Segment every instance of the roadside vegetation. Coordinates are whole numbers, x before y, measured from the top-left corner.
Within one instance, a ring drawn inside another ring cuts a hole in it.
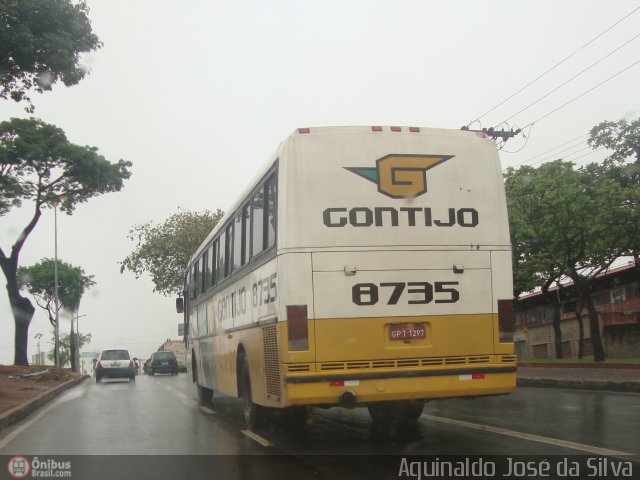
[[[566,296],[565,280],[571,280],[571,293],[577,299],[575,312],[580,326],[579,357],[583,357],[585,336],[582,315],[585,310],[596,362],[605,361],[599,317],[592,296],[595,280],[618,260],[631,255],[637,262],[640,237],[640,119],[634,121],[604,122],[590,130],[589,144],[594,148],[607,148],[613,153],[602,163],[593,163],[579,167],[571,162],[560,159],[543,164],[536,168],[528,165],[506,169],[505,183],[514,255],[514,296],[540,288],[543,294],[554,308],[553,325],[557,358],[562,358],[560,321],[562,301]],[[551,287],[556,287],[557,291],[550,292]]]
[[[96,196],[121,190],[125,180],[130,177],[131,162],[121,160],[111,163],[99,154],[96,147],[75,145],[68,140],[63,130],[40,119],[0,119],[0,222],[5,230],[10,231],[6,215],[11,211],[19,208],[30,209],[30,217],[9,248],[0,247],[0,267],[6,279],[6,287],[15,325],[14,348],[14,365],[27,365],[28,329],[36,309],[28,298],[22,295],[18,275],[20,253],[43,214],[57,208],[70,216],[78,204],[85,202]],[[35,106],[29,96],[30,92],[45,93],[59,80],[67,86],[76,85],[89,72],[81,63],[81,55],[98,49],[103,45],[92,31],[88,16],[89,10],[84,1],[54,0],[43,2],[36,0],[0,2],[0,17],[4,23],[0,31],[0,100],[26,102],[26,111],[33,114]]]

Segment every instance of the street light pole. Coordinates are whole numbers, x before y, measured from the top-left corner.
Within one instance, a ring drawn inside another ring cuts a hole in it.
[[[81,340],[79,328],[79,318],[87,316],[85,315],[75,315],[76,325],[76,333],[75,331],[76,340],[74,343],[74,356],[76,361],[76,365],[72,365],[72,369],[75,371],[81,371],[81,364],[82,364],[80,355],[81,345]],[[78,311],[75,312],[78,313]],[[72,320],[73,323],[73,317]]]
[[[57,226],[57,201],[54,205],[54,285],[55,307],[54,343],[54,362],[56,367],[61,367],[59,345],[59,307],[58,284],[58,249]]]

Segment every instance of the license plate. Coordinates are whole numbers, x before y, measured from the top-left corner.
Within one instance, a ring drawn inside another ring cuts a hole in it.
[[[161,362],[161,365],[165,366],[169,364],[169,362]]]
[[[426,337],[426,327],[421,324],[397,324],[393,325],[390,325],[389,332],[389,336],[391,340],[400,340],[421,339]]]

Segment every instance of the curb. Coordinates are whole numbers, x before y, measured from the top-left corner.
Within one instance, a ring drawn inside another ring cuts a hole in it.
[[[40,407],[51,400],[56,397],[64,391],[80,383],[90,377],[87,375],[82,375],[84,376],[69,380],[49,391],[45,392],[23,404],[17,406],[0,414],[0,432],[4,429],[16,423],[25,418]]]
[[[574,363],[546,363],[524,362],[518,362],[518,367],[529,368],[571,368],[594,369],[608,369],[631,370],[640,369],[640,364],[608,364],[604,363],[600,364],[592,363],[594,364]]]
[[[581,389],[589,390],[606,391],[623,392],[640,393],[640,382],[621,382],[590,380],[562,380],[543,378],[517,378],[517,386],[552,388]]]

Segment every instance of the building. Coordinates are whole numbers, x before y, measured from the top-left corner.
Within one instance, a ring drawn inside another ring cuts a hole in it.
[[[31,363],[33,365],[52,365],[54,364],[53,360],[51,360],[47,357],[53,352],[42,352],[42,351],[37,354],[33,354],[32,356]]]
[[[596,280],[592,296],[599,318],[602,339],[606,356],[614,358],[640,357],[640,267],[630,263],[619,267],[612,268],[599,276]],[[518,300],[515,312],[515,327],[514,340],[516,344],[516,353],[520,359],[555,358],[555,336],[552,324],[554,307],[541,292],[521,296]],[[562,305],[560,327],[562,334],[562,344],[563,358],[577,357],[580,327],[574,311],[579,304],[572,290],[572,283],[566,283],[563,287],[560,299]],[[581,311],[584,334],[584,355],[592,355],[593,351],[591,341],[588,314],[585,307]],[[559,294],[558,289],[551,288],[550,293]]]
[[[186,356],[186,346],[184,340],[175,340],[167,339],[163,344],[158,347],[157,351],[173,351],[177,358],[179,366],[180,365],[186,366],[185,360]]]
[[[99,352],[88,352],[82,351],[80,354],[80,372],[85,374],[92,375],[94,367],[93,361],[99,356]]]

